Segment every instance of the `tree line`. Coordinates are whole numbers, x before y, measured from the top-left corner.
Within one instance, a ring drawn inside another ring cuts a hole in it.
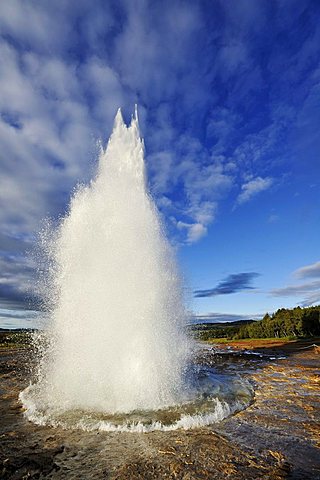
[[[284,337],[311,337],[320,335],[320,306],[303,308],[299,307],[291,309],[282,308],[278,310],[273,314],[271,316],[267,313],[262,320],[258,321],[242,326],[234,336],[235,339],[252,338],[268,338],[273,337],[277,338]]]
[[[199,339],[204,340],[208,340],[212,338],[243,339],[248,338],[271,338],[292,337],[296,338],[303,337],[307,337],[320,336],[320,305],[306,308],[297,307],[292,309],[281,308],[271,315],[268,313],[259,321],[240,322],[235,325],[212,324],[210,325],[198,325],[193,328],[194,335]]]

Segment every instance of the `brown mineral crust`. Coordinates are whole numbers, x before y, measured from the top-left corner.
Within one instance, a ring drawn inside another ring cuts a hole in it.
[[[247,409],[215,425],[186,431],[180,430],[169,432],[156,431],[148,433],[86,432],[79,430],[66,430],[35,425],[25,419],[18,395],[29,383],[32,375],[30,368],[32,361],[29,348],[0,348],[0,390],[1,394],[0,411],[0,478],[5,480],[40,479],[112,479],[116,480],[153,479],[237,479],[241,480],[320,479],[319,450],[319,357],[313,348],[291,352],[287,358],[280,360],[261,359],[257,363],[243,356],[228,358],[218,365],[224,371],[237,371],[248,378],[255,386],[255,400]],[[208,349],[203,355],[203,361],[213,366],[217,360],[215,354]]]

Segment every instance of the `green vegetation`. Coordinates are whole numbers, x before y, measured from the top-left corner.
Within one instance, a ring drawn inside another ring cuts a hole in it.
[[[19,330],[8,330],[0,329],[0,347],[13,348],[22,347],[31,344],[31,334],[30,336],[31,331],[29,330],[17,329]]]
[[[191,326],[190,328],[194,337],[200,340],[207,341],[211,339],[216,339],[221,341],[224,339],[231,339],[239,332],[239,328],[243,325],[251,324],[254,320],[245,320],[247,321],[229,322],[219,323],[211,324],[213,323],[203,324],[199,324]]]
[[[205,341],[225,338],[229,340],[235,340],[253,338],[281,338],[285,337],[296,338],[311,337],[320,335],[320,306],[314,306],[305,308],[297,307],[293,309],[280,309],[272,315],[266,314],[262,320],[258,321],[250,321],[234,322],[215,324],[205,324],[192,326],[191,329],[195,338]]]

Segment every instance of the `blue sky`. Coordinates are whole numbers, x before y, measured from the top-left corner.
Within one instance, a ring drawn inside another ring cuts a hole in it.
[[[80,182],[88,182],[95,172],[99,138],[105,143],[111,131],[114,116],[119,105],[128,121],[137,102],[141,127],[145,143],[149,187],[156,201],[179,259],[193,311],[203,318],[234,319],[271,312],[282,306],[308,305],[320,303],[320,261],[319,249],[320,227],[319,191],[320,181],[320,3],[309,0],[138,1],[130,0],[107,1],[71,0],[43,1],[2,0],[0,8],[1,59],[0,80],[0,220],[0,318],[5,325],[10,325],[14,316],[32,322],[37,313],[24,311],[28,306],[26,299],[35,284],[35,265],[29,253],[45,217],[57,218],[64,214],[72,190]]]

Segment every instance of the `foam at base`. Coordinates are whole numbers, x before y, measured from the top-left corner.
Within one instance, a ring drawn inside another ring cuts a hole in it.
[[[230,407],[226,402],[222,402],[217,399],[213,402],[214,409],[212,413],[189,415],[182,415],[181,418],[170,425],[166,425],[158,421],[147,425],[140,422],[136,422],[120,424],[115,424],[102,420],[94,422],[90,417],[82,419],[74,423],[63,420],[54,419],[42,414],[38,411],[37,407],[28,401],[24,392],[22,392],[19,397],[27,409],[27,419],[40,426],[60,427],[64,429],[77,429],[89,432],[94,431],[117,432],[140,433],[146,433],[154,431],[162,431],[167,432],[179,429],[187,430],[205,426],[219,422],[233,413],[242,410],[245,406],[239,402],[234,404]]]
[[[253,398],[253,388],[249,382],[237,376],[230,377],[220,374],[214,374],[212,369],[204,367],[199,369],[196,384],[193,388],[193,397],[184,403],[167,408],[153,411],[135,411],[125,414],[112,414],[99,411],[69,410],[60,407],[53,409],[44,404],[39,405],[39,396],[36,391],[38,385],[31,385],[20,394],[20,398],[26,409],[25,415],[31,421],[37,424],[68,429],[78,429],[86,431],[133,432],[170,431],[181,429],[193,429],[216,423],[248,406]]]

